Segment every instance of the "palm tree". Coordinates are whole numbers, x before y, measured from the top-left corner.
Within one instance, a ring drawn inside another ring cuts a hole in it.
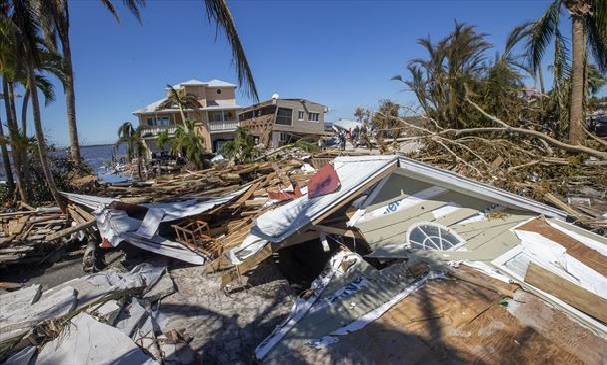
[[[2,7],[0,17],[0,70],[2,74],[2,95],[5,106],[7,126],[8,130],[8,141],[11,147],[18,192],[21,200],[25,202],[29,202],[27,172],[26,164],[27,154],[26,150],[21,148],[19,142],[22,137],[19,130],[16,113],[14,85],[17,75],[21,75],[21,78],[26,78],[24,75],[23,63],[19,58],[23,51],[20,47],[19,38],[21,33],[14,21],[8,7]]]
[[[1,120],[0,121],[0,151],[2,154],[3,163],[6,180],[7,185],[9,192],[9,196],[13,192],[15,188],[15,184],[12,170],[11,166],[11,162],[9,158],[7,146],[8,142],[7,138],[5,137],[4,130]]]
[[[226,142],[221,148],[221,152],[224,156],[238,164],[249,162],[253,160],[256,156],[256,150],[253,136],[250,135],[247,128],[238,126],[235,132],[235,140]]]
[[[158,148],[163,152],[165,151],[165,147],[166,143],[170,141],[168,130],[164,130],[160,131],[157,136],[155,141]]]
[[[131,162],[133,158],[137,158],[137,164],[138,176],[141,181],[143,180],[142,169],[142,161],[148,151],[142,136],[142,130],[141,126],[134,128],[130,122],[125,122],[118,128],[118,140],[115,145],[115,149],[117,150],[121,144],[125,143],[127,147],[126,152],[127,159]]]
[[[187,119],[183,108],[190,109],[199,109],[203,107],[196,96],[191,94],[186,94],[181,96],[179,91],[174,88],[170,85],[166,85],[170,92],[169,96],[157,107],[157,110],[167,109],[171,109],[176,107],[179,109],[185,131],[188,132],[188,123],[186,123]]]
[[[76,165],[80,165],[81,161],[77,129],[73,70],[71,48],[69,34],[69,27],[70,23],[68,1],[66,0],[49,0],[38,2],[40,18],[40,21],[43,26],[47,45],[54,51],[57,52],[56,41],[58,38],[61,45],[63,68],[65,71],[65,78],[63,82],[67,113],[67,121],[70,144],[70,154],[72,159]],[[145,0],[123,0],[126,6],[134,15],[141,22],[139,10],[139,6],[145,6]],[[119,17],[111,0],[100,0],[103,6],[107,8],[119,23]]]
[[[197,168],[202,167],[202,153],[204,145],[204,141],[194,128],[195,126],[193,121],[187,120],[184,125],[180,125],[176,128],[175,135],[171,140],[171,153],[180,155],[190,162],[194,163]]]
[[[27,78],[27,87],[30,93],[32,104],[32,111],[41,166],[50,192],[62,211],[66,212],[66,203],[63,197],[59,193],[54,181],[50,168],[45,141],[42,124],[40,108],[36,83],[36,67],[40,62],[38,50],[38,40],[37,35],[40,34],[40,27],[34,10],[30,1],[24,0],[13,0],[12,16],[12,20],[18,30],[18,34],[16,51],[18,56],[17,59],[21,60],[25,66]]]
[[[395,76],[391,79],[403,82],[415,93],[418,100],[427,115],[447,127],[457,128],[468,123],[466,119],[472,113],[464,102],[465,86],[475,88],[486,69],[485,60],[485,52],[491,45],[485,41],[486,34],[477,32],[474,26],[456,22],[454,30],[446,37],[434,44],[429,37],[425,39],[419,39],[418,44],[422,45],[428,53],[428,59],[415,59],[410,61],[407,67],[412,79],[407,80],[401,75]]]
[[[587,59],[587,49],[591,50],[598,68],[602,72],[607,72],[607,2],[603,0],[554,0],[540,19],[533,24],[528,42],[528,54],[534,71],[541,69],[541,62],[548,44],[555,39],[555,50],[553,71],[556,96],[562,100],[569,96],[569,142],[576,145],[584,141],[583,109],[585,94],[585,70]],[[559,29],[561,13],[565,8],[571,16],[572,30],[571,45],[572,49],[570,66],[566,39]]]

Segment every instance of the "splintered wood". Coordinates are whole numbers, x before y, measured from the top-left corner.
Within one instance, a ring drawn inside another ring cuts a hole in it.
[[[38,212],[30,210],[6,213],[0,214],[0,265],[19,263],[36,262],[45,256],[52,248],[48,244],[47,236],[52,235],[64,228],[68,222],[68,218],[66,214],[61,214],[58,209],[52,209],[49,211]]]

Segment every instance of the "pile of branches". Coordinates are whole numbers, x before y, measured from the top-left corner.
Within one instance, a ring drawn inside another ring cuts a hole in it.
[[[600,234],[607,234],[607,141],[589,134],[585,145],[572,145],[558,140],[541,131],[525,128],[511,126],[494,116],[489,114],[467,97],[466,101],[486,118],[489,124],[482,127],[462,129],[443,128],[432,118],[422,117],[423,123],[412,123],[400,117],[400,124],[407,132],[407,137],[393,141],[400,146],[401,142],[416,143],[421,147],[408,156],[442,168],[451,170],[474,180],[491,184],[515,194],[521,195],[550,204],[568,212],[576,222]],[[377,144],[387,144],[383,140]]]

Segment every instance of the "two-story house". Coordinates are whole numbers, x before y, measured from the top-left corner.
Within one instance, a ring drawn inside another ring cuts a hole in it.
[[[268,147],[277,147],[304,138],[313,141],[326,134],[324,130],[324,115],[327,109],[324,105],[304,99],[281,99],[275,94],[272,99],[255,104],[242,110],[239,115],[239,119],[241,126],[248,128],[251,135],[258,137],[260,142]]]
[[[220,148],[222,143],[234,139],[234,132],[238,125],[237,115],[241,108],[235,101],[235,85],[219,80],[213,80],[206,82],[195,80],[191,80],[172,86],[181,97],[189,94],[195,96],[201,108],[184,108],[185,118],[196,122],[196,129],[204,141],[205,152],[215,152]],[[167,87],[167,96],[150,104],[132,113],[138,117],[139,124],[143,129],[143,135],[150,152],[160,151],[154,141],[161,130],[168,130],[170,136],[174,135],[177,126],[183,124],[182,116],[178,105],[174,104],[167,108],[160,108],[170,96],[171,90]]]

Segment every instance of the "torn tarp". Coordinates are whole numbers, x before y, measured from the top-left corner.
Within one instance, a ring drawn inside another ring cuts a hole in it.
[[[115,199],[73,194],[63,193],[67,198],[75,202],[86,206],[94,210],[98,229],[105,245],[117,246],[121,241],[126,241],[144,250],[179,259],[195,265],[204,265],[208,259],[205,255],[191,250],[179,243],[157,235],[158,228],[160,223],[174,221],[203,213],[228,202],[242,195],[250,186],[246,185],[237,191],[219,197],[190,199],[182,201],[172,202],[133,204],[123,203]],[[134,211],[138,213],[129,215],[127,211]],[[142,216],[141,220],[133,216]]]

